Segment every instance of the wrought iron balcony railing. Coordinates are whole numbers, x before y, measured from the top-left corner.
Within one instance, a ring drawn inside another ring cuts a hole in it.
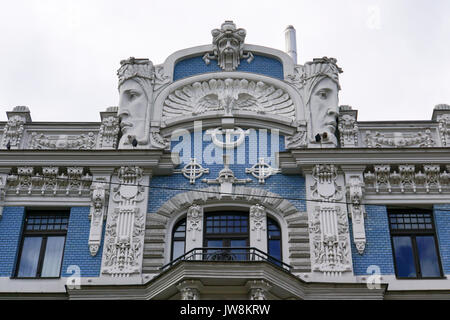
[[[291,273],[292,266],[289,265],[279,260],[256,248],[252,247],[203,247],[201,248],[195,248],[168,263],[160,268],[161,270],[165,270],[182,261],[203,261],[208,262],[212,261],[229,262],[235,262],[264,261],[270,263]]]

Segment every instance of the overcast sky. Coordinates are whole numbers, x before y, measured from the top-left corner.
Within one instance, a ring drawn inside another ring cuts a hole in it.
[[[30,108],[33,121],[100,121],[99,112],[118,103],[116,72],[122,59],[130,57],[149,58],[155,64],[163,63],[168,56],[177,50],[212,43],[211,30],[219,27],[224,20],[233,20],[237,26],[247,30],[246,43],[260,45],[285,50],[284,29],[291,24],[297,29],[298,64],[323,56],[335,57],[344,72],[341,76],[340,104],[349,105],[358,110],[358,119],[362,121],[383,120],[430,120],[434,106],[441,103],[450,103],[450,1],[446,0],[257,0],[219,0],[173,0],[34,0],[0,0],[0,121],[7,121],[6,112],[18,105],[25,105]]]

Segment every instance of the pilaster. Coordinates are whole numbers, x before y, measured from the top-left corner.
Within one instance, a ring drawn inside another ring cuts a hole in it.
[[[91,205],[89,217],[91,221],[89,239],[88,243],[90,252],[92,256],[96,256],[100,247],[101,243],[103,228],[103,223],[106,219],[108,206],[109,195],[111,191],[111,176],[114,170],[110,169],[102,169],[92,168],[91,172],[93,176],[93,181],[91,187]]]
[[[359,254],[363,254],[366,246],[366,238],[364,221],[365,215],[365,207],[362,203],[364,197],[365,189],[364,178],[363,173],[366,167],[365,165],[343,166],[341,167],[345,174],[345,178],[347,197],[347,205],[350,219],[352,220],[353,240],[357,249]]]
[[[250,246],[258,249],[266,253],[268,248],[267,235],[267,216],[265,207],[257,204],[250,207],[249,219],[250,231],[250,236],[249,234],[250,241]]]
[[[148,200],[148,187],[150,180],[151,172],[144,171],[143,168],[136,166],[121,166],[112,177],[111,182],[113,186],[111,192],[109,203],[105,235],[101,272],[101,276],[122,277],[139,276],[142,272],[142,268],[145,228],[147,206]]]
[[[190,206],[187,212],[186,223],[186,235],[185,252],[189,252],[191,249],[202,247],[203,243],[203,208],[200,206],[195,204]]]
[[[344,175],[338,171],[338,167],[334,165],[322,164],[315,165],[302,168],[305,175],[306,181],[307,206],[310,242],[311,266],[311,270],[326,276],[342,276],[346,274],[350,275],[353,270],[351,252],[345,192]]]

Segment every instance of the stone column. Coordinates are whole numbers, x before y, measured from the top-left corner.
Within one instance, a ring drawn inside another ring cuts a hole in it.
[[[193,204],[187,211],[186,224],[186,237],[185,252],[189,252],[191,250],[195,248],[199,248],[203,246],[203,208],[198,205]]]
[[[142,273],[143,252],[146,216],[148,199],[148,188],[151,172],[145,172],[142,168],[135,166],[125,166],[118,169],[117,175],[112,176],[112,189],[109,202],[102,261],[101,276],[123,277],[138,276]]]
[[[249,234],[250,240],[250,246],[258,249],[266,253],[267,253],[268,249],[267,232],[267,220],[266,209],[262,205],[256,204],[251,207],[249,215],[250,235]]]

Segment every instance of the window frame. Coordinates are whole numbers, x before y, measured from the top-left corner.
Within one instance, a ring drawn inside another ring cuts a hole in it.
[[[387,209],[391,245],[393,256],[394,267],[396,279],[403,280],[423,280],[446,279],[443,270],[436,229],[433,210],[429,209]],[[423,277],[420,263],[420,259],[416,239],[417,236],[432,236],[434,240],[435,249],[440,276],[434,277]],[[411,243],[412,251],[416,273],[416,277],[402,277],[398,276],[398,270],[394,242],[394,237],[400,237],[402,236],[411,238]],[[391,229],[391,215],[398,214],[430,214],[432,229]]]
[[[68,230],[70,217],[70,209],[26,209],[25,216],[23,223],[20,244],[16,261],[15,268],[12,278],[15,279],[60,279],[63,265]],[[57,236],[64,237],[63,251],[62,251],[60,268],[58,276],[50,277],[41,277],[44,262],[47,243],[49,237],[55,237]],[[31,277],[25,276],[18,276],[20,268],[25,238],[38,237],[42,238],[36,270],[36,276]],[[64,230],[26,230],[28,219],[32,216],[39,216],[52,216],[57,215],[63,218],[67,218],[67,228]]]

